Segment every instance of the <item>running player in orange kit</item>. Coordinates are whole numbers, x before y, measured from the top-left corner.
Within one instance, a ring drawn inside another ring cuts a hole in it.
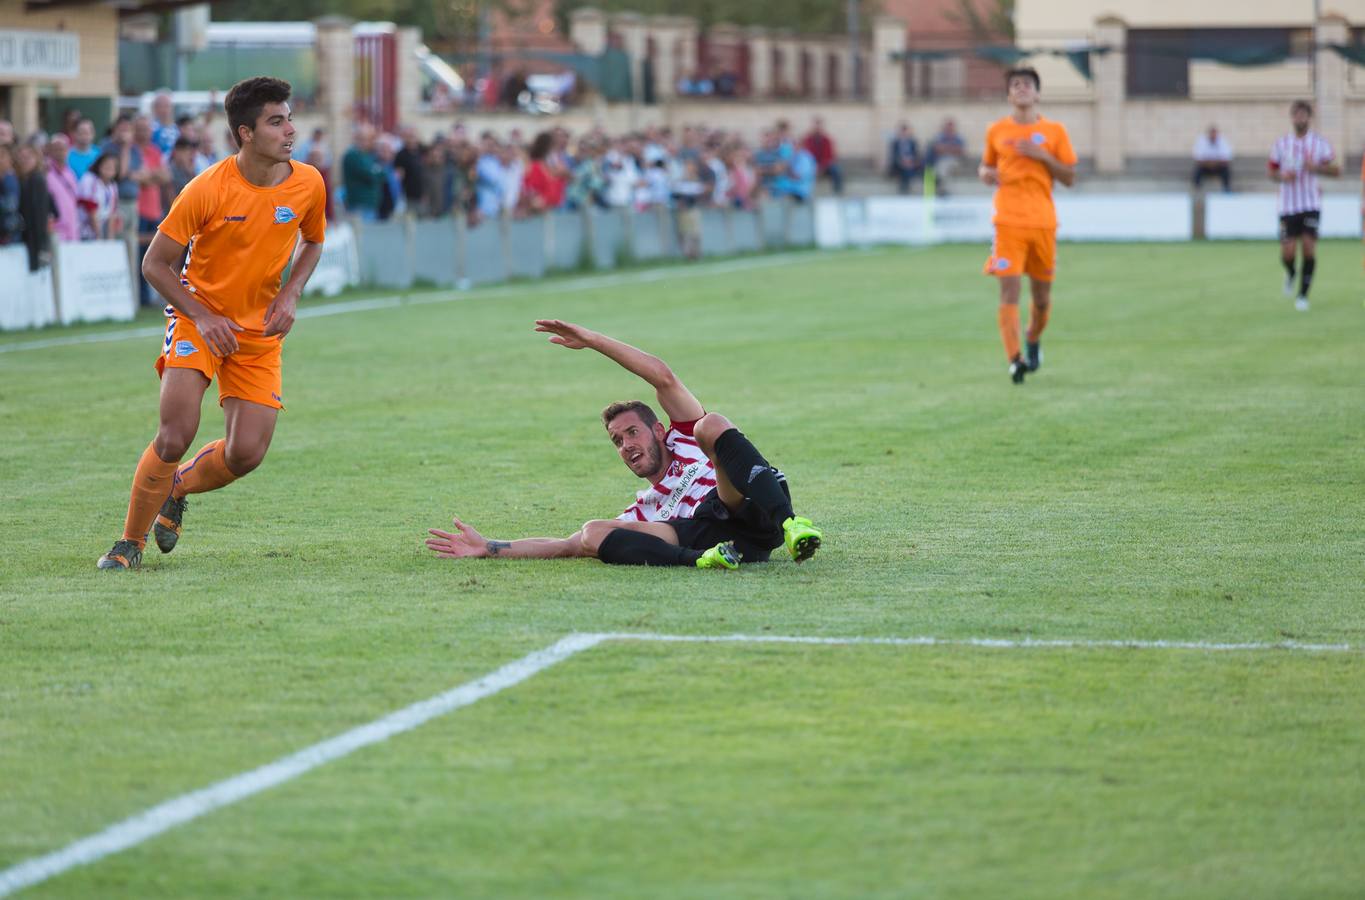
[[[1013,383],[1023,383],[1025,374],[1041,368],[1040,338],[1048,320],[1055,269],[1056,217],[1052,196],[1053,181],[1073,185],[1077,159],[1064,125],[1043,118],[1037,109],[1041,80],[1033,68],[1019,68],[1006,73],[1007,90],[1013,113],[988,127],[979,175],[984,184],[997,187],[994,199],[995,242],[984,272],[997,277],[1000,286],[999,327]],[[1022,278],[1026,273],[1030,278],[1032,304],[1027,336],[1027,358],[1021,355],[1019,303]]]
[[[139,567],[148,532],[155,519],[157,545],[168,553],[178,540],[187,494],[217,490],[257,468],[268,449],[282,402],[281,360],[283,340],[294,324],[297,301],[321,254],[325,230],[325,187],[317,169],[291,160],[295,132],[289,102],[292,86],[278,78],[258,77],[239,82],[225,96],[225,112],[238,152],[205,170],[185,187],[156,233],[141,266],[144,277],[168,303],[165,342],[155,365],[161,380],[159,430],[137,464],[122,538],[98,562],[98,568],[119,571]],[[199,427],[201,399],[214,377],[219,382],[219,400],[225,415],[226,437],[206,445],[184,466],[179,465]]]

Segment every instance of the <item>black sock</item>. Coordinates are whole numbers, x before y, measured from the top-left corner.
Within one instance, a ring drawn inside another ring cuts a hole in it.
[[[1282,263],[1287,273],[1289,279],[1293,279],[1296,273],[1295,260],[1291,258],[1287,260],[1282,259]]]
[[[1299,295],[1306,298],[1310,289],[1315,268],[1315,257],[1305,257],[1303,261]]]
[[[776,527],[786,519],[794,516],[789,494],[778,474],[739,430],[732,428],[723,433],[715,442],[715,462],[739,491],[763,512]]]
[[[677,566],[694,566],[702,551],[681,547],[654,535],[623,528],[618,528],[610,532],[598,547],[598,558],[604,563],[620,565]]]

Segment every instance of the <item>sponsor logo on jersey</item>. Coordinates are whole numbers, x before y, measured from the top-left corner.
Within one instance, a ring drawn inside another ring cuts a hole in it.
[[[288,206],[276,206],[274,212],[274,222],[277,224],[285,224],[290,222],[297,218],[297,214]]]
[[[1041,132],[1033,132],[1030,139],[1034,144],[1041,145],[1045,142],[1046,138]]]
[[[666,520],[671,518],[689,489],[704,468],[704,462],[698,461],[685,468],[679,481],[673,488],[666,501],[659,504],[660,518]]]
[[[182,357],[191,355],[198,350],[191,341],[185,340],[180,340],[175,342],[175,353],[177,357]]]
[[[244,215],[224,215],[224,222],[245,222],[247,217]]]

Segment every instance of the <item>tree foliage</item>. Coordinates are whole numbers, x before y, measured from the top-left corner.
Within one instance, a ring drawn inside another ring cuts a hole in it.
[[[1015,37],[1014,14],[1016,0],[987,0],[983,3],[979,0],[955,0],[955,7],[947,13],[954,22],[969,29],[974,40],[985,43],[995,41],[1006,40],[1012,43]]]
[[[526,0],[298,0],[286,5],[274,0],[228,0],[214,4],[214,17],[219,20],[260,21],[309,20],[323,15],[340,14],[362,21],[386,21],[421,27],[427,39],[440,42],[467,40],[477,35],[480,4],[517,16],[531,11],[535,4]],[[632,11],[648,14],[684,15],[696,18],[703,26],[719,22],[789,28],[806,33],[845,33],[848,0],[641,0],[558,0],[555,12],[566,35],[570,12],[582,6],[594,6],[609,12]],[[880,9],[880,0],[857,0],[863,31],[869,32],[871,19]]]
[[[310,20],[326,15],[343,15],[359,21],[387,21],[402,25],[420,27],[428,40],[446,41],[472,39],[478,33],[478,0],[295,0],[287,5],[274,0],[227,0],[213,5],[214,20],[241,21],[299,21]],[[499,6],[511,5],[493,0]]]
[[[667,14],[694,17],[704,26],[721,22],[772,27],[787,27],[803,33],[845,33],[847,29],[847,4],[836,0],[559,0],[556,13],[565,21],[574,9],[584,6],[594,6],[609,12],[632,11],[648,14]],[[880,0],[856,0],[863,32],[869,32],[871,18],[880,11]]]

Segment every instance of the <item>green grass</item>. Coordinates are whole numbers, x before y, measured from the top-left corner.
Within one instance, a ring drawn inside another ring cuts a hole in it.
[[[1280,296],[1274,252],[1267,244],[1064,246],[1044,370],[1021,388],[1009,385],[994,326],[993,284],[979,275],[982,247],[842,254],[723,274],[680,269],[664,280],[569,292],[564,281],[300,322],[286,349],[285,411],[265,466],[225,491],[192,499],[181,548],[124,577],[95,572],[93,562],[119,534],[133,465],[156,427],[154,338],[0,354],[0,521],[7,539],[0,575],[0,871],[177,794],[251,768],[481,674],[573,631],[1365,642],[1365,326],[1357,244],[1327,242],[1310,315]],[[612,644],[594,649],[495,697],[32,891],[33,897],[268,896],[1351,897],[1364,891],[1365,655]],[[455,512],[494,538],[563,533],[624,507],[637,486],[613,454],[595,414],[607,402],[648,392],[606,360],[545,345],[530,323],[545,315],[584,322],[664,355],[709,408],[728,414],[790,478],[798,509],[826,529],[826,547],[806,566],[777,562],[731,573],[617,569],[591,561],[442,563],[424,556],[420,538]],[[198,445],[222,435],[211,391]]]

